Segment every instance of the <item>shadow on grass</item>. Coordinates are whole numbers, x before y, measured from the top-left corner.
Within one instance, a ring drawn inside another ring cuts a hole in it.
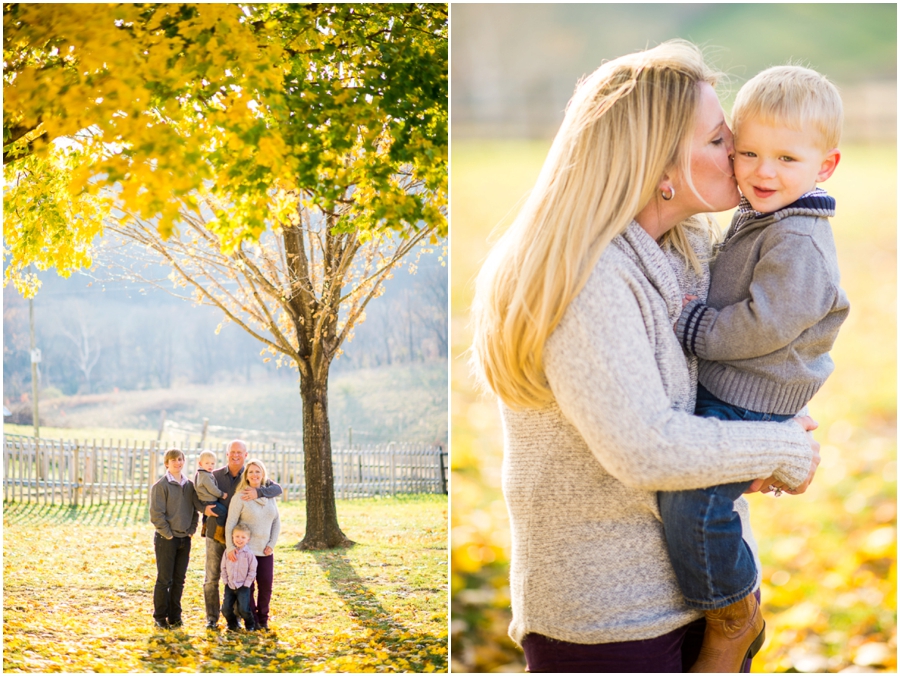
[[[378,598],[365,584],[352,565],[345,559],[341,550],[310,552],[326,576],[331,587],[347,607],[349,615],[360,625],[371,633],[372,640],[384,642],[386,651],[393,652],[398,646],[387,645],[401,642],[407,645],[419,648],[431,646],[444,646],[443,656],[429,660],[440,669],[446,669],[446,640],[427,634],[416,633],[403,625],[382,605]]]
[[[147,504],[126,502],[121,503],[74,507],[69,505],[57,505],[33,502],[21,502],[3,501],[3,520],[5,524],[16,525],[50,524],[57,525],[72,524],[95,525],[133,525],[145,523],[149,521]]]
[[[300,654],[286,651],[278,643],[277,635],[273,632],[218,632],[208,631],[204,634],[193,635],[184,631],[157,631],[145,642],[146,650],[140,661],[148,672],[171,672],[189,666],[195,668],[197,672],[212,672],[235,671],[252,673],[267,672],[295,672],[307,670],[305,666],[306,658]]]

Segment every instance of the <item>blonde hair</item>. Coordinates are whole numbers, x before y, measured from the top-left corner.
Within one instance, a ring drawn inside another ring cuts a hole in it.
[[[233,527],[232,532],[236,532],[238,531],[243,532],[249,535],[252,535],[252,529],[244,521],[240,521]]]
[[[198,464],[207,458],[212,458],[215,463],[217,457],[215,452],[208,450],[204,450],[199,454],[198,459]]]
[[[264,486],[268,478],[265,466],[261,460],[253,459],[246,462],[242,473],[240,482],[235,490],[235,494],[239,493],[244,489],[249,487],[248,474],[248,470],[251,465],[258,466],[262,472],[261,486]]]
[[[676,40],[605,63],[578,85],[532,192],[514,222],[492,250],[477,279],[473,309],[474,329],[473,362],[480,379],[511,408],[538,408],[553,400],[543,372],[542,355],[544,344],[588,278],[602,251],[657,194],[659,183],[668,171],[679,168],[690,184],[690,149],[700,97],[700,83],[716,84],[719,75],[707,66],[699,49],[687,41]],[[687,240],[684,227],[706,228],[705,222],[693,219],[670,230],[666,241],[679,249],[696,269],[700,265]]]
[[[824,76],[811,69],[794,65],[785,65],[766,69],[747,82],[738,92],[732,112],[734,132],[739,135],[741,123],[748,119],[757,119],[764,123],[775,124],[801,130],[812,128],[819,136],[817,144],[826,152],[839,146],[843,122],[843,110],[841,98],[836,86]]]

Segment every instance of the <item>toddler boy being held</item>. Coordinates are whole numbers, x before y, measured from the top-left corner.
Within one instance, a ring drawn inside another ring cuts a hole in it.
[[[834,369],[829,353],[850,306],[840,283],[835,244],[828,218],[834,215],[835,200],[816,185],[830,177],[840,161],[839,142],[843,117],[841,100],[835,87],[817,72],[797,66],[778,66],[762,72],[740,89],[732,112],[735,141],[734,172],[743,197],[711,269],[710,295],[705,303],[695,298],[686,303],[675,330],[685,351],[700,358],[696,414],[728,420],[786,421],[801,411]],[[741,535],[741,523],[732,505],[751,484],[747,482],[658,495],[672,565],[688,605],[706,611],[707,627],[700,658],[692,671],[740,671],[744,661],[763,643],[764,626],[754,593],[758,577],[754,559]],[[774,478],[766,484],[778,493],[792,488]],[[724,634],[727,623],[738,623],[741,630]]]
[[[250,605],[251,597],[251,586],[256,578],[258,562],[256,557],[246,546],[252,535],[250,527],[240,521],[232,530],[232,537],[236,559],[232,562],[227,554],[223,555],[221,563],[221,578],[225,584],[224,599],[222,609],[229,629],[236,631],[239,627],[238,615],[244,620],[246,629],[253,631],[256,627]]]
[[[202,451],[198,459],[198,468],[193,481],[198,499],[205,505],[212,505],[216,517],[214,539],[223,544],[227,544],[225,538],[225,526],[227,518],[227,508],[223,502],[227,497],[227,493],[222,492],[218,487],[215,477],[212,473],[215,467],[216,457],[214,452],[208,451]]]

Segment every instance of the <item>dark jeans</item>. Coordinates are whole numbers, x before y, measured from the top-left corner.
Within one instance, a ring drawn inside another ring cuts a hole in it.
[[[157,568],[157,576],[153,596],[154,607],[153,616],[157,622],[173,624],[182,621],[182,610],[181,601],[190,555],[191,537],[174,537],[169,541],[157,532],[154,535],[154,546]]]
[[[229,627],[233,628],[240,625],[238,619],[235,613],[235,608],[237,611],[237,615],[244,620],[246,629],[250,629],[254,627],[256,623],[251,610],[251,588],[243,586],[235,590],[227,585],[225,587],[222,611]]]
[[[537,634],[527,634],[522,643],[525,654],[529,672],[588,673],[678,673],[687,672],[697,659],[705,631],[705,619],[702,618],[662,636],[650,639],[589,645],[560,641]],[[744,665],[743,673],[750,673],[752,660],[747,660]],[[756,598],[761,599],[757,590]]]
[[[274,555],[267,556],[257,556],[257,572],[256,581],[250,586],[251,594],[250,606],[258,626],[267,627],[273,582]],[[258,588],[258,594],[254,594],[254,590]]]
[[[226,524],[227,520],[228,507],[224,505],[224,503],[220,501],[213,502],[206,502],[202,504],[213,507],[213,511],[216,516],[216,524],[224,528]],[[210,524],[207,524],[207,528],[209,528]],[[211,534],[215,536],[215,531]]]
[[[752,554],[743,539],[740,517],[734,509],[734,503],[753,482],[747,481],[692,490],[659,493],[659,504],[670,558],[687,605],[704,610],[724,607],[747,596],[754,589],[757,573]],[[722,402],[703,387],[698,385],[696,415],[724,420],[784,422],[794,416],[753,412]]]

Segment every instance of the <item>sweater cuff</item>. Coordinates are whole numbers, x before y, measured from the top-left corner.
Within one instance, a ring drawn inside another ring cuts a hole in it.
[[[800,434],[798,440],[801,441],[796,453],[791,453],[784,458],[780,467],[773,472],[774,477],[792,489],[797,487],[807,479],[812,461],[812,450],[808,442],[806,433],[798,423],[789,420],[779,424],[795,426]]]
[[[705,304],[699,298],[689,302],[683,309],[675,325],[675,332],[679,342],[683,348],[688,354],[700,357],[704,356],[706,352],[706,335],[717,311]]]

